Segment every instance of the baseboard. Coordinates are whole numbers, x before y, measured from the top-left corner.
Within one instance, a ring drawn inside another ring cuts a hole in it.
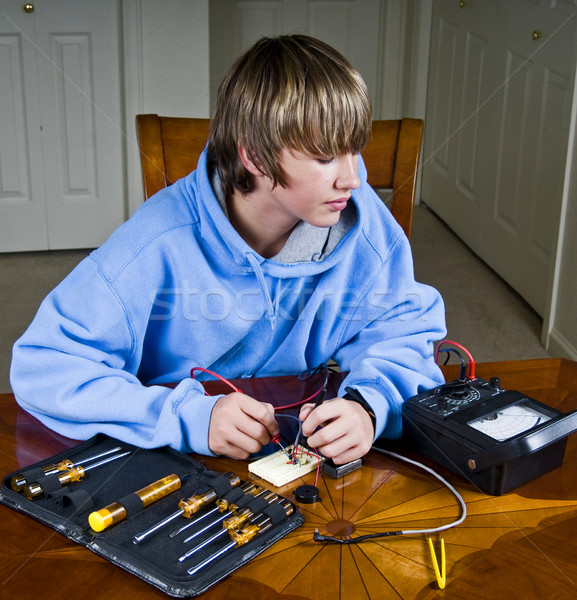
[[[573,360],[577,360],[577,349],[559,332],[554,328],[550,333],[547,343],[546,348],[551,355],[566,358]]]

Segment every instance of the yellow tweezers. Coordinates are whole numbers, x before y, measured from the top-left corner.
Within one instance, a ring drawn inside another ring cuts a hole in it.
[[[434,547],[433,546],[433,542],[431,536],[428,539],[429,546],[437,583],[440,589],[444,589],[446,582],[446,573],[445,550],[444,540],[445,539],[441,538],[441,567],[440,571]]]

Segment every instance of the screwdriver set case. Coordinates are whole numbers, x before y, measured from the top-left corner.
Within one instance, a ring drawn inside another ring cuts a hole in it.
[[[0,494],[0,503],[36,519],[173,597],[190,597],[198,595],[246,563],[303,523],[305,519],[294,504],[273,494],[249,493],[251,482],[240,480],[235,474],[214,472],[193,458],[170,448],[141,449],[103,435],[99,435],[75,447],[8,475],[3,479]],[[255,536],[238,545],[231,544],[234,537],[226,533],[185,559],[179,560],[189,549],[222,531],[227,506],[249,508],[256,517],[252,523],[266,523]],[[135,493],[170,475],[175,475],[182,481],[179,488],[144,507]],[[179,501],[193,497],[208,498],[212,503],[203,506],[189,518],[180,515],[136,544],[134,538],[179,511]],[[97,532],[89,525],[89,515],[113,503],[120,503],[125,510],[125,518]],[[79,481],[65,484],[66,471],[47,472],[45,467],[55,465],[67,460],[85,470]],[[212,521],[214,525],[201,533],[190,544],[182,543],[186,537],[198,532]],[[191,575],[188,571],[204,562],[208,564]],[[179,535],[169,535],[185,525],[190,526]],[[230,546],[222,555],[208,561],[225,546]],[[25,480],[28,486],[18,490],[17,484]],[[218,510],[214,498],[225,501]],[[202,517],[198,525],[190,524]]]

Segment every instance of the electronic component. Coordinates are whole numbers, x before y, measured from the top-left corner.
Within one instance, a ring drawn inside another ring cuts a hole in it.
[[[345,475],[358,469],[362,466],[363,462],[362,457],[351,461],[344,464],[337,465],[330,459],[325,459],[323,466],[323,471],[331,477],[335,479],[342,477]]]
[[[295,489],[293,493],[296,500],[300,503],[307,504],[311,504],[321,501],[320,492],[317,486],[311,485],[301,485]]]
[[[487,381],[476,377],[453,381],[408,399],[403,406],[403,436],[409,447],[456,473],[490,494],[501,495],[561,465],[568,435],[577,429],[577,410],[566,415],[517,391],[501,389],[498,378]]]
[[[248,468],[249,472],[271,483],[276,487],[280,487],[303,476],[308,473],[317,469],[319,462],[324,460],[303,446],[299,445],[295,453],[293,450],[294,446],[289,446],[286,448],[287,452],[279,451],[249,464]]]

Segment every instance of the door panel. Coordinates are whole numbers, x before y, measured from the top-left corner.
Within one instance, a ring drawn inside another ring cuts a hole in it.
[[[37,89],[37,73],[34,53],[25,39],[34,33],[29,22],[20,23],[3,21],[0,33],[0,127],[0,250],[35,250],[47,248],[48,240],[43,183],[43,168],[41,148],[41,127]]]
[[[62,0],[58,2],[36,4],[33,12],[26,14],[18,2],[5,2],[0,17],[1,40],[12,39],[13,49],[2,52],[11,58],[12,85],[0,93],[0,121],[5,122],[14,114],[14,125],[9,136],[0,136],[0,184],[2,192],[0,203],[0,251],[8,251],[97,247],[125,220],[122,148],[120,88],[119,21],[118,1]]]
[[[425,121],[425,162],[423,172],[422,199],[485,261],[525,298],[538,313],[544,314],[560,213],[575,67],[575,41],[577,22],[574,3],[542,0],[488,0],[482,3],[467,3],[463,6],[444,0],[436,0],[434,6],[427,117]],[[448,113],[452,119],[444,130],[438,129],[437,121],[445,123]],[[462,62],[459,55],[471,57]],[[446,86],[450,91],[439,91]]]

